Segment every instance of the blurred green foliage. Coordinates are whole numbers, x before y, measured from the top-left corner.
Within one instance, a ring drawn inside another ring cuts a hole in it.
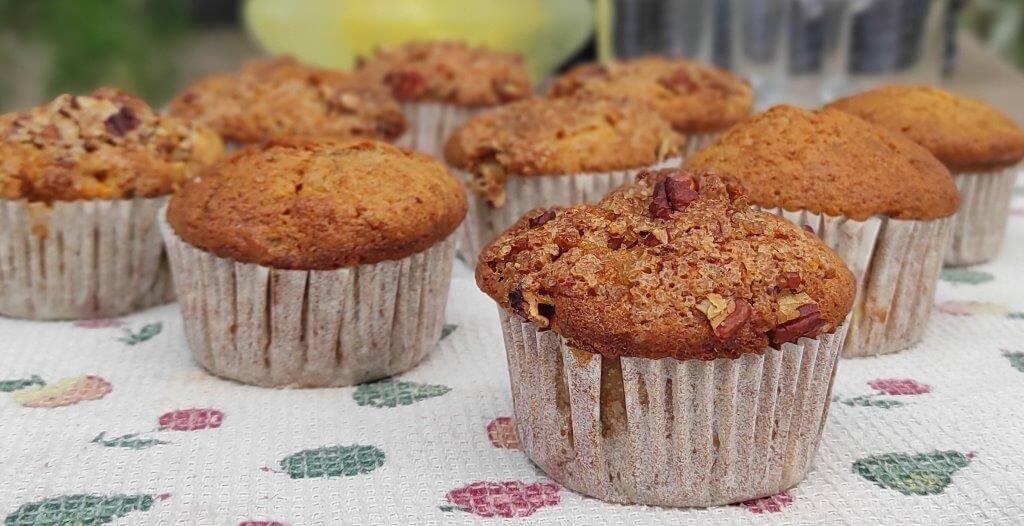
[[[1024,69],[1024,0],[969,0],[964,10],[962,22],[976,34],[987,47],[999,53],[1014,62],[1019,68]]]
[[[13,55],[26,48],[17,43],[38,46],[47,62],[45,85],[47,98],[63,92],[81,92],[103,85],[112,85],[137,93],[150,100],[162,100],[173,86],[165,80],[174,74],[173,46],[187,25],[188,11],[186,2],[174,0],[0,0],[0,32],[6,57],[0,56],[0,60],[13,61]]]

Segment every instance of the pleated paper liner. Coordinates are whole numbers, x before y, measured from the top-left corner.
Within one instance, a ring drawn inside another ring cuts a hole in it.
[[[963,266],[983,263],[995,259],[1001,249],[1006,229],[1015,181],[1021,168],[1019,164],[999,171],[978,173],[958,173],[953,176],[960,195],[960,207],[955,217],[952,236],[945,258],[945,264],[951,266]]]
[[[24,201],[0,200],[0,315],[43,320],[105,318],[119,316],[171,301],[173,297],[170,272],[157,223],[157,213],[167,198],[99,200],[60,202],[49,205]]]
[[[842,326],[833,333],[734,359],[721,358],[714,361],[634,358],[608,358],[574,349],[553,331],[539,332],[533,323],[499,309],[505,337],[516,424],[521,449],[554,480],[574,491],[609,502],[669,506],[714,506],[768,496],[794,486],[807,475],[817,451],[829,409],[832,385],[846,327]]]
[[[681,160],[684,160],[694,153],[703,148],[715,140],[723,132],[708,132],[710,133],[688,134],[686,136],[686,141],[684,145]]]
[[[508,176],[506,184],[506,199],[502,207],[493,207],[471,189],[467,189],[468,211],[466,220],[460,228],[459,256],[474,265],[479,254],[490,242],[528,212],[538,207],[565,206],[582,203],[599,201],[608,193],[628,182],[632,182],[637,174],[645,168],[595,173],[581,173],[557,175]],[[649,167],[655,168],[678,167],[681,158],[671,158]],[[470,181],[471,173],[454,168],[454,174],[464,182]]]
[[[185,336],[197,362],[214,374],[249,384],[271,387],[348,386],[393,375],[412,369],[436,346],[443,327],[455,240],[453,235],[426,250],[403,259],[334,270],[282,270],[225,259],[192,246],[179,238],[161,214],[161,226],[166,242],[182,312]]]
[[[842,357],[870,356],[897,352],[920,342],[932,308],[945,250],[952,231],[953,217],[927,221],[897,220],[879,216],[859,222],[846,217],[774,208],[765,211],[782,216],[799,225],[809,225],[825,243],[836,251],[853,273],[857,284],[857,293]]]
[[[479,108],[471,108],[445,103],[423,102],[407,102],[402,104],[403,112],[408,122],[407,132],[395,141],[396,145],[421,151],[444,161],[443,149],[446,140],[456,127],[476,114],[483,110]]]

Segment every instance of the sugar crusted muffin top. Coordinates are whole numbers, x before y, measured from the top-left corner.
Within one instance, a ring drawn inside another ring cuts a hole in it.
[[[452,166],[471,172],[470,188],[485,198],[494,206],[503,205],[505,183],[508,177],[589,172],[603,172],[646,167],[678,154],[685,140],[652,110],[635,101],[585,97],[568,97],[555,99],[532,99],[513,103],[479,114],[458,127],[449,137],[445,147],[445,157]]]
[[[747,119],[731,128],[711,144],[688,158],[683,165],[689,169],[727,172],[741,181],[749,192],[750,201],[757,205],[795,210],[799,209],[862,220],[875,215],[886,215],[897,219],[928,220],[950,216],[956,211],[959,199],[957,190],[947,169],[925,149],[903,136],[836,109],[810,110],[781,105]]]
[[[628,60],[585,64],[574,68],[555,80],[548,94],[557,97],[581,93],[602,96],[634,98],[651,106],[682,133],[702,133],[719,131],[733,124],[749,114],[753,105],[753,92],[745,80],[724,70],[683,59],[647,56]]]
[[[449,236],[465,217],[467,204],[461,184],[441,163],[424,154],[369,140],[297,139],[248,146],[224,158],[173,195],[166,217],[176,233],[187,243],[228,259],[282,269],[324,270],[400,259],[424,250]]]
[[[871,122],[902,133],[930,151],[952,171],[983,171],[1004,168],[1017,163],[1024,157],[1024,134],[1015,122],[995,108],[981,101],[953,94],[931,86],[917,85],[892,85],[881,87],[834,101],[829,107],[849,112]]]
[[[707,360],[762,352],[768,347],[833,331],[846,317],[854,300],[854,278],[836,254],[814,235],[777,216],[750,209],[739,187],[711,174],[669,169],[641,172],[635,184],[624,186],[598,203],[533,211],[483,251],[475,273],[479,287],[503,307],[565,337],[573,348],[604,355]]]
[[[169,103],[170,114],[208,125],[228,140],[239,143],[249,143],[300,136],[327,136],[339,138],[367,138],[381,140],[394,140],[406,129],[406,120],[397,102],[381,87],[351,74],[304,64],[289,56],[246,62],[239,71],[208,76],[191,85]]]
[[[170,194],[178,184],[210,163],[222,153],[223,145],[215,133],[205,127],[186,124],[177,119],[159,115],[140,99],[113,88],[100,88],[87,95],[62,95],[45,105],[0,116],[0,198],[43,202],[106,199],[150,198]]]
[[[394,97],[401,101],[443,102],[469,107],[492,106],[529,97],[532,91],[530,79],[520,54],[501,52],[482,46],[471,46],[463,42],[451,41],[419,41],[391,47],[378,47],[371,56],[358,58],[356,69],[359,74],[389,87]]]

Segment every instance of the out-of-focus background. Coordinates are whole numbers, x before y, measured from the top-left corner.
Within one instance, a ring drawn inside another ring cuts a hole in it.
[[[140,94],[158,106],[176,91],[203,74],[235,68],[242,60],[268,52],[289,52],[321,64],[348,68],[356,56],[379,44],[418,38],[458,38],[523,52],[537,80],[574,61],[657,52],[692,57],[736,70],[752,80],[763,104],[782,101],[812,104],[839,94],[885,81],[996,83],[991,68],[1024,68],[1024,0],[515,0],[159,0],[0,0],[0,111],[33,105],[62,92],[83,91],[99,85],[115,85]]]

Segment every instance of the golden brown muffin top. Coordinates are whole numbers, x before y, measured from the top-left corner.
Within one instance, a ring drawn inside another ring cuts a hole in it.
[[[532,91],[530,79],[520,54],[500,52],[483,46],[471,46],[463,42],[451,41],[420,41],[392,47],[379,46],[370,57],[360,57],[357,62],[357,72],[369,79],[387,86],[395,98],[402,101],[444,102],[467,107],[492,106],[529,97]]]
[[[602,172],[646,167],[678,154],[685,139],[674,131],[656,112],[635,101],[580,97],[568,97],[556,99],[532,99],[513,103],[479,114],[458,127],[449,138],[445,147],[445,157],[451,165],[473,173],[469,186],[496,207],[504,203],[504,188],[507,177],[588,172]]]
[[[144,101],[113,88],[100,88],[87,95],[61,95],[45,105],[0,116],[0,198],[42,202],[108,199],[149,198],[170,194],[177,185],[210,163],[222,153],[223,146],[216,134],[202,126],[190,125],[173,118],[155,114]]]
[[[703,65],[688,60],[651,56],[628,60],[594,63],[577,66],[555,80],[549,92],[550,96],[558,97],[582,93],[612,97],[629,97],[642,101],[655,109],[681,133],[702,133],[720,131],[749,115],[753,105],[753,92],[745,80],[721,69]]]
[[[782,105],[747,119],[731,128],[711,144],[688,158],[683,166],[696,170],[722,171],[741,180],[748,191],[752,203],[768,207],[782,207],[788,210],[804,210],[862,220],[879,214],[899,219],[927,220],[951,216],[958,207],[958,193],[948,170],[925,149],[905,137],[838,110],[828,109],[813,111]]]
[[[462,185],[441,163],[424,154],[369,140],[299,139],[248,146],[223,159],[188,184],[172,197],[166,217],[177,234],[189,244],[232,260],[284,269],[324,270],[400,259],[425,250],[449,236],[465,217],[467,206]]]
[[[304,64],[291,57],[284,56],[276,58],[249,61],[237,72],[217,74],[203,78],[179,94],[169,105],[170,113],[182,118],[207,124],[228,140],[239,143],[249,143],[300,136],[393,140],[403,133],[407,123],[398,104],[383,88],[354,75]]]
[[[531,211],[483,251],[475,273],[479,287],[503,307],[565,337],[573,348],[603,355],[707,360],[764,352],[765,348],[835,330],[850,312],[855,290],[853,276],[836,254],[816,236],[779,217],[750,209],[739,187],[710,174],[666,169],[639,173],[636,184],[624,186],[598,203]]]
[[[995,108],[981,101],[953,94],[935,87],[920,85],[892,85],[878,88],[835,101],[827,106],[854,114],[868,121],[902,133],[930,151],[952,171],[989,171],[1007,167],[1017,163],[1024,157],[1024,134],[1015,122]]]

